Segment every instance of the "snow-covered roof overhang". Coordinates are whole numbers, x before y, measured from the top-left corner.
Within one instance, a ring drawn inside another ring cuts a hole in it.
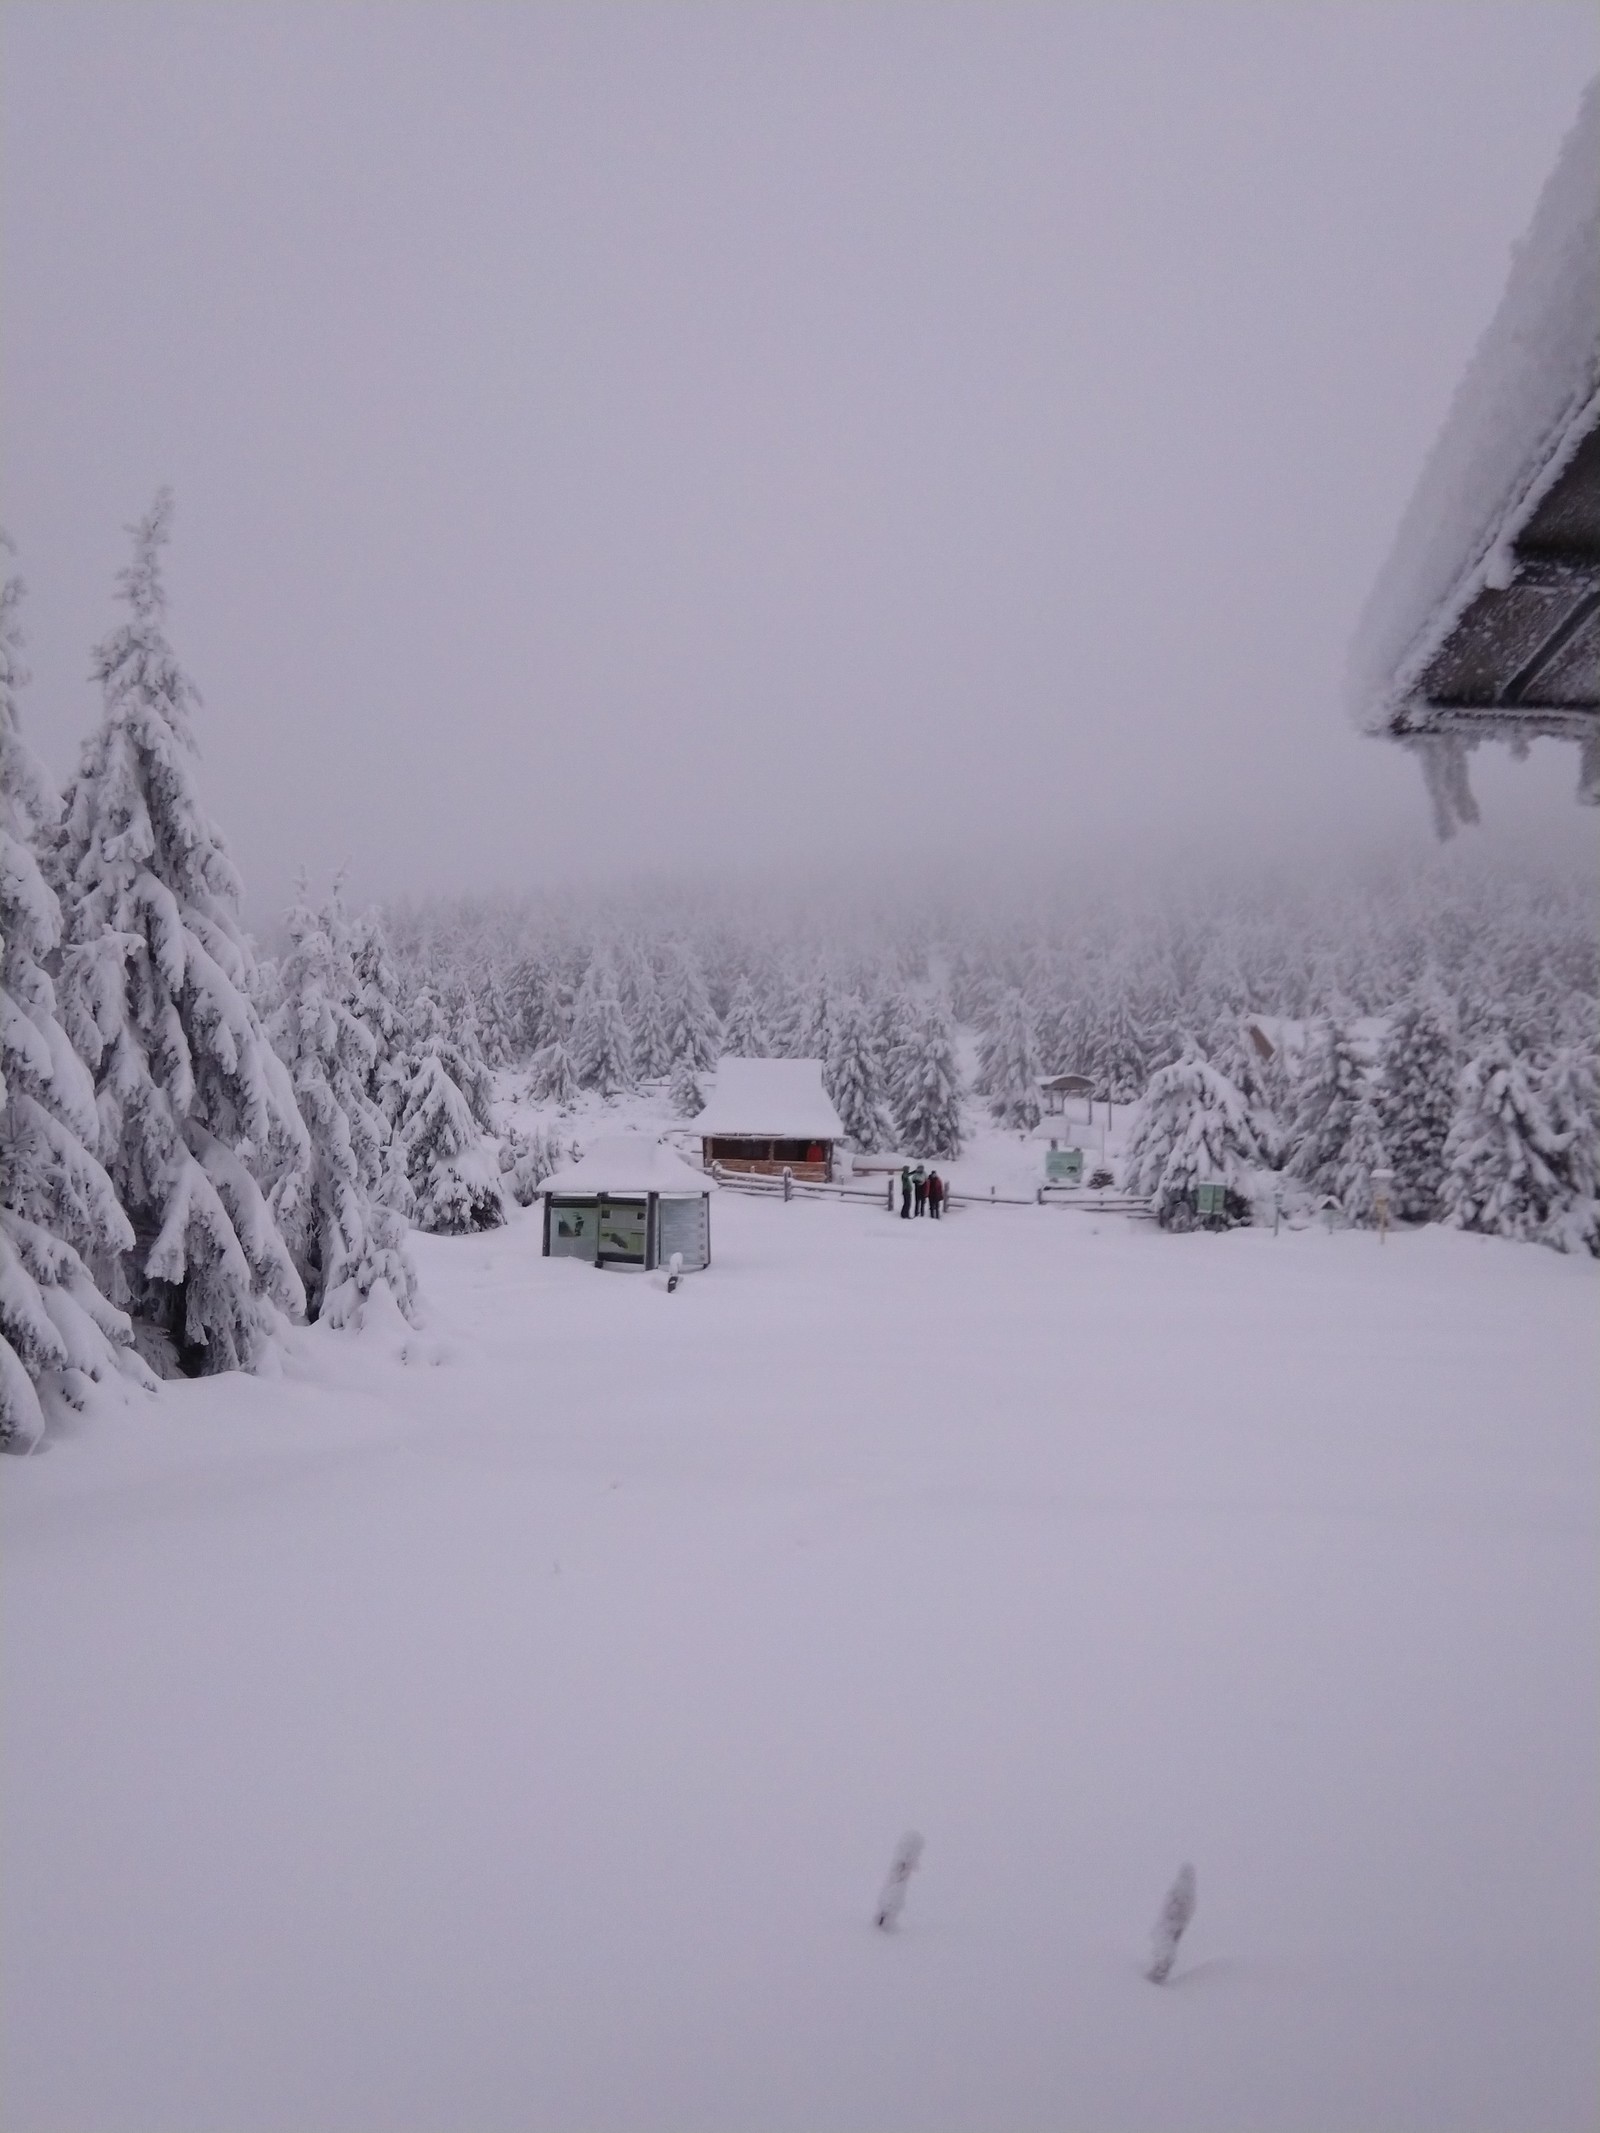
[[[823,1087],[821,1061],[790,1059],[745,1059],[726,1056],[718,1064],[713,1091],[704,1110],[691,1121],[691,1131],[705,1137],[841,1140],[846,1131]]]
[[[1591,83],[1527,232],[1516,248],[1504,297],[1465,372],[1361,620],[1349,663],[1350,710],[1364,730],[1401,740],[1421,752],[1441,834],[1477,816],[1466,780],[1466,751],[1480,739],[1559,735],[1583,744],[1580,798],[1600,803],[1600,82]]]
[[[652,1193],[670,1196],[696,1195],[716,1189],[708,1174],[689,1165],[675,1152],[646,1134],[623,1134],[597,1140],[578,1161],[549,1176],[540,1187],[541,1193],[578,1197],[604,1194],[622,1197],[642,1197]]]

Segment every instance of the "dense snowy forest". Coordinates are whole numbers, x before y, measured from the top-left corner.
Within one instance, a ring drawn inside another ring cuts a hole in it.
[[[1175,883],[1062,879],[1052,891],[755,898],[705,890],[511,896],[348,913],[340,891],[296,899],[280,956],[261,957],[241,922],[242,888],[199,795],[194,691],[166,638],[160,563],[171,507],[164,495],[139,528],[119,589],[125,613],[94,653],[103,713],[59,799],[22,739],[21,580],[0,595],[0,1048],[0,1431],[38,1430],[49,1399],[81,1400],[86,1380],[216,1371],[258,1363],[285,1320],[356,1324],[378,1286],[409,1316],[417,1306],[407,1227],[461,1234],[498,1225],[554,1165],[559,1115],[584,1090],[609,1099],[655,1083],[687,1121],[721,1055],[815,1057],[856,1149],[955,1158],[975,1107],[1020,1134],[1040,1124],[1040,1077],[1076,1072],[1112,1103],[1137,1104],[1119,1181],[1172,1227],[1193,1221],[1199,1182],[1221,1183],[1231,1219],[1249,1219],[1264,1182],[1362,1224],[1375,1219],[1375,1174],[1390,1172],[1395,1215],[1598,1253],[1596,1047],[1600,967],[1591,877],[1463,854],[1270,876],[1241,867]],[[501,1130],[494,1073],[513,1068],[553,1120],[549,1133]]]

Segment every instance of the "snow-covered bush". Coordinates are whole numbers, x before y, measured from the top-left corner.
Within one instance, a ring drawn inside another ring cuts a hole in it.
[[[64,1022],[95,1076],[102,1156],[135,1235],[114,1265],[112,1297],[171,1344],[160,1352],[186,1372],[229,1370],[261,1359],[283,1314],[302,1315],[304,1291],[265,1194],[310,1157],[287,1071],[272,1050],[253,1001],[255,958],[240,924],[238,877],[199,799],[190,711],[199,700],[164,638],[160,551],[169,533],[171,499],[164,491],[135,533],[133,561],[118,581],[131,615],[94,655],[105,708],[70,788],[50,867],[66,927],[60,986]]]
[[[1155,1073],[1132,1117],[1124,1154],[1123,1189],[1149,1196],[1152,1212],[1163,1228],[1187,1229],[1197,1221],[1197,1188],[1203,1183],[1223,1186],[1225,1219],[1235,1223],[1248,1221],[1255,1172],[1262,1160],[1243,1097],[1233,1083],[1211,1066],[1191,1040],[1177,1061]]]
[[[79,1406],[87,1383],[120,1375],[151,1383],[132,1349],[132,1324],[102,1295],[91,1268],[109,1266],[133,1243],[133,1232],[95,1153],[99,1131],[91,1076],[61,1027],[46,963],[58,947],[61,928],[58,902],[40,874],[33,847],[40,830],[56,813],[55,795],[20,735],[16,693],[23,681],[16,613],[23,587],[14,576],[0,588],[0,1443],[25,1430],[37,1435],[54,1398]]]

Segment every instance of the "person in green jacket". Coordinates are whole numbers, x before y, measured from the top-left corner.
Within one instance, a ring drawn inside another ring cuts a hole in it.
[[[900,1177],[902,1201],[901,1208],[901,1218],[906,1219],[910,1218],[912,1208],[913,1192],[912,1174],[909,1164],[902,1167]]]

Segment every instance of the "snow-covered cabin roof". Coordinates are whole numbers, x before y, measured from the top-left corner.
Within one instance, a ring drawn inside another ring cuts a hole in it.
[[[597,1139],[578,1161],[549,1176],[540,1187],[541,1193],[577,1196],[608,1194],[627,1196],[655,1193],[671,1196],[697,1194],[716,1189],[710,1176],[646,1133],[628,1133]]]
[[[1442,833],[1477,815],[1465,779],[1465,749],[1480,737],[1559,734],[1585,743],[1579,797],[1600,802],[1600,333],[1600,84],[1591,83],[1526,233],[1515,249],[1503,299],[1466,369],[1360,622],[1349,660],[1347,691],[1352,714],[1365,730],[1400,737],[1421,749]]]
[[[822,1085],[822,1064],[819,1060],[723,1057],[717,1068],[714,1089],[704,1110],[691,1121],[691,1130],[704,1137],[753,1137],[834,1141],[845,1138],[845,1128]]]

